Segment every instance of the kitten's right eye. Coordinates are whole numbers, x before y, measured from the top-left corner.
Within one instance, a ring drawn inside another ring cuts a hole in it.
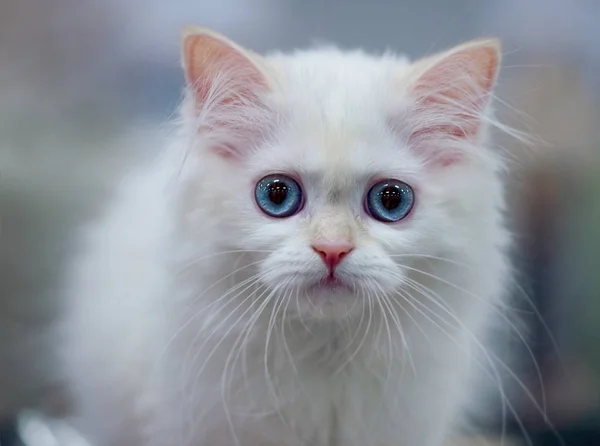
[[[369,191],[366,198],[366,208],[369,214],[374,218],[385,223],[391,223],[399,221],[406,217],[410,212],[414,204],[414,191],[409,185],[401,181],[390,179],[375,184]]]
[[[302,190],[298,183],[293,179],[284,175],[270,175],[258,181],[255,191],[255,198],[258,205],[263,212],[271,217],[282,218],[289,217],[297,213],[303,205],[303,197]]]

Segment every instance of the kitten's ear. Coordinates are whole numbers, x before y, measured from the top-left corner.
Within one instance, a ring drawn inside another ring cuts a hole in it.
[[[225,156],[243,156],[244,146],[252,143],[252,139],[260,135],[264,130],[261,126],[267,119],[260,119],[265,116],[266,108],[262,99],[270,89],[268,79],[259,56],[245,50],[217,33],[201,28],[185,28],[183,34],[182,55],[187,87],[192,96],[192,100],[199,127],[198,131],[203,131],[210,140],[211,147]]]
[[[409,89],[409,93],[415,101],[416,107],[413,133],[413,138],[421,143],[442,138],[450,139],[457,147],[462,142],[472,142],[476,141],[481,129],[485,111],[489,103],[499,68],[501,57],[499,39],[484,39],[469,42],[437,55],[421,60],[415,64]],[[457,159],[458,153],[447,153],[447,158],[442,160],[442,164],[449,164]]]

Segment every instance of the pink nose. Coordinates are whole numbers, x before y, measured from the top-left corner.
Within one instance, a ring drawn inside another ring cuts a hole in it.
[[[345,257],[352,251],[354,247],[347,243],[317,243],[312,245],[313,250],[320,256],[331,273],[332,273]]]

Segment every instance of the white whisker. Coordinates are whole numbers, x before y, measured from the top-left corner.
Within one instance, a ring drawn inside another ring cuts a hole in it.
[[[471,331],[467,329],[457,316],[446,307],[440,297],[434,298],[435,293],[426,287],[418,282],[412,281],[413,288],[443,311],[455,321],[468,336],[473,344],[478,347],[496,371],[496,367],[492,364],[498,364],[514,381],[525,394],[536,409],[543,417],[545,422],[553,432],[557,439],[562,442],[562,440],[557,430],[547,417],[545,406],[540,405],[537,400],[528,388],[510,367],[493,352],[489,352]],[[503,390],[501,393],[506,403],[509,404],[508,399]],[[511,410],[516,419],[519,416]],[[499,373],[496,379],[501,380]],[[523,435],[527,436],[527,432],[523,431]],[[526,429],[521,424],[520,429]],[[419,302],[416,298],[414,302]],[[509,408],[513,407],[509,405]],[[517,420],[520,425],[521,423]]]
[[[539,365],[536,360],[533,351],[520,331],[510,319],[492,303],[487,302],[475,294],[447,280],[421,270],[403,265],[403,267],[412,271],[425,275],[457,289],[461,291],[464,295],[472,297],[483,303],[505,322],[514,332],[518,337],[527,351],[534,365],[538,381],[542,390],[542,398],[540,412],[542,414],[546,417],[547,405],[542,374]],[[415,281],[420,286],[424,287],[425,286]],[[535,404],[537,405],[537,399]]]

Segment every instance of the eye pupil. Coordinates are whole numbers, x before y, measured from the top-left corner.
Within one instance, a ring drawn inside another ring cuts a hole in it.
[[[277,205],[281,205],[286,200],[288,193],[288,189],[287,184],[277,181],[269,185],[268,197],[271,202]]]
[[[396,187],[388,186],[381,193],[381,201],[383,206],[388,210],[393,210],[397,208],[401,203],[401,199],[402,199],[400,190]]]

